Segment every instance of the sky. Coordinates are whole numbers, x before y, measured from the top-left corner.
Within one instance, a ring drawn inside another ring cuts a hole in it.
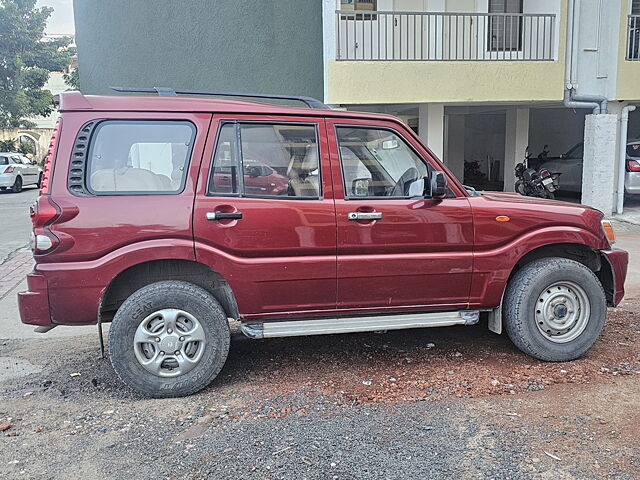
[[[45,33],[50,34],[74,34],[75,30],[74,26],[73,7],[73,0],[37,0],[37,7],[47,6],[55,8],[49,19]]]

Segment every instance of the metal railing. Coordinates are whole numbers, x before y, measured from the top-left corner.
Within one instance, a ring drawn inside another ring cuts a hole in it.
[[[627,25],[627,37],[626,60],[640,60],[640,15],[629,15]]]
[[[374,60],[433,61],[506,60],[547,61],[555,59],[555,14],[448,13],[381,11],[368,11],[336,10],[337,60]]]

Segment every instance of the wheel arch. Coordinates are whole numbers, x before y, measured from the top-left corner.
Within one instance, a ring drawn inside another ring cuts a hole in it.
[[[594,273],[604,288],[608,305],[613,305],[614,285],[614,279],[612,270],[609,263],[598,250],[582,243],[553,243],[536,247],[521,256],[514,265],[504,286],[500,305],[489,313],[489,329],[496,333],[502,333],[502,301],[507,288],[515,274],[525,266],[530,263],[541,258],[556,257],[571,259],[584,265]]]
[[[150,284],[164,280],[180,280],[192,283],[201,287],[211,293],[221,305],[229,318],[239,319],[239,313],[235,296],[229,284],[220,273],[199,262],[185,259],[159,259],[139,263],[128,267],[113,278],[105,289],[100,301],[99,314],[101,322],[110,322],[116,311],[126,298],[139,289]]]

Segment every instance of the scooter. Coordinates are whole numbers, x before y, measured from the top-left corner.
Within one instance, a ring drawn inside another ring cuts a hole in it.
[[[527,147],[524,160],[516,165],[515,170],[515,176],[518,179],[515,184],[515,190],[522,195],[543,198],[552,199],[556,198],[554,192],[559,189],[559,173],[552,174],[546,169],[536,170],[528,167],[529,160],[531,156]]]

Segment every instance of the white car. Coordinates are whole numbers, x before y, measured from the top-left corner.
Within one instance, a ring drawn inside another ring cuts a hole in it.
[[[24,186],[31,185],[35,185],[39,187],[42,179],[42,170],[35,161],[29,159],[20,153],[0,152],[0,190],[10,189],[14,193],[20,192]]]
[[[538,169],[546,169],[552,173],[560,173],[559,180],[559,191],[580,193],[582,188],[583,160],[583,143],[579,143],[573,147],[566,153],[558,157],[550,157],[545,161],[539,165]],[[640,140],[630,140],[627,144],[625,183],[625,193],[630,194],[640,194]]]

